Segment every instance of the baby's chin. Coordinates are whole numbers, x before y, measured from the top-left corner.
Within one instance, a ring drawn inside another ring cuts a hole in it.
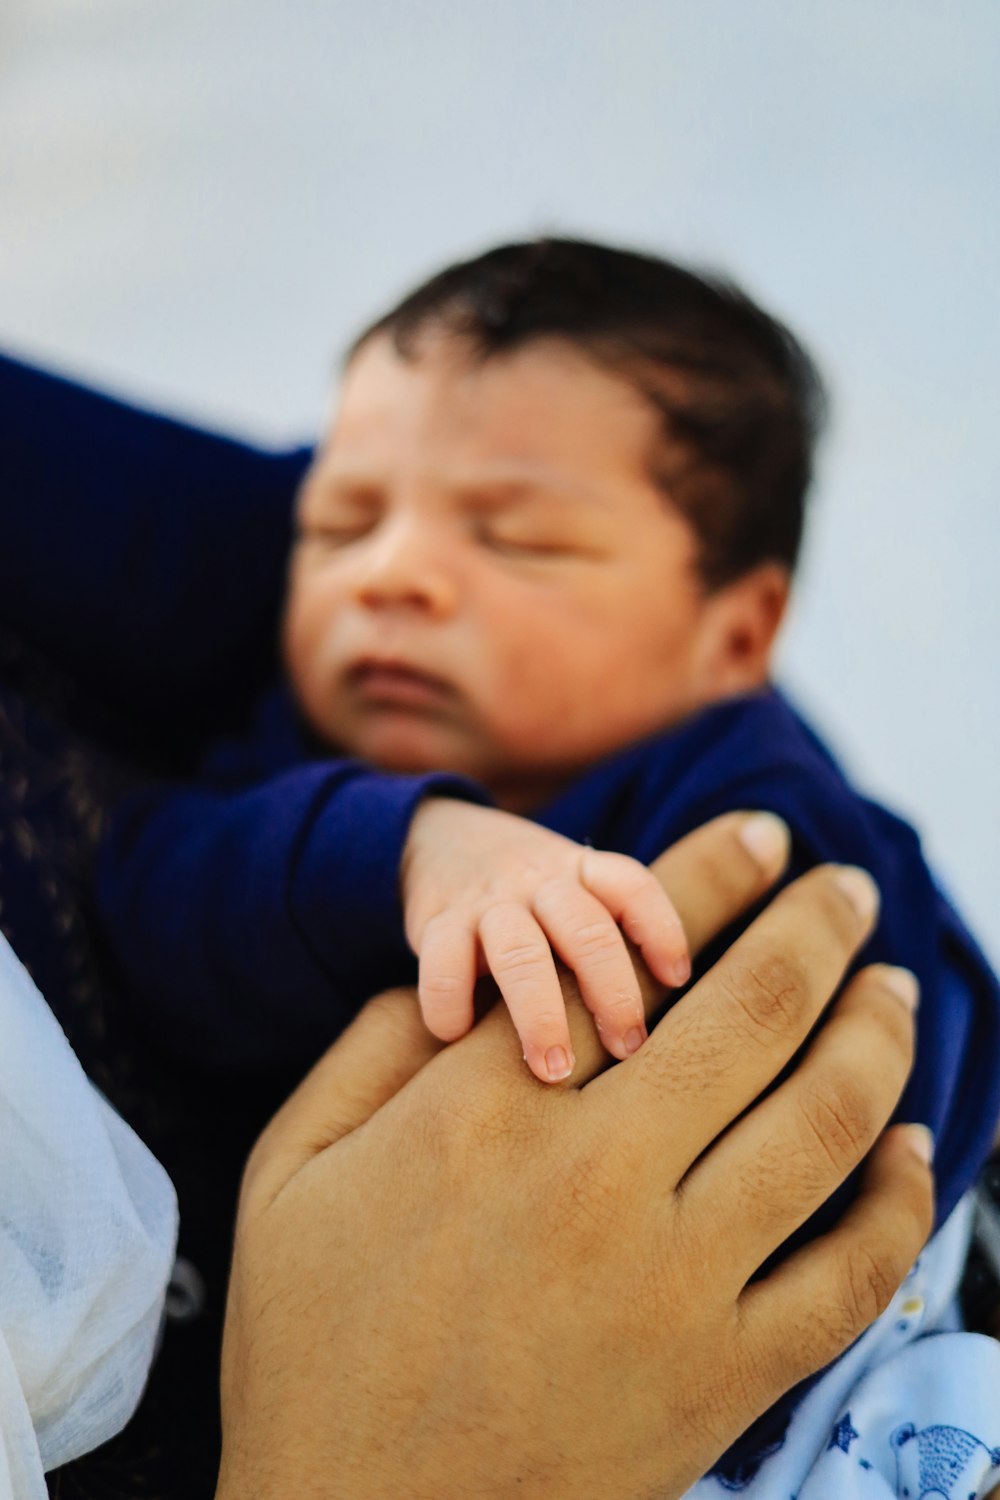
[[[492,764],[452,744],[428,745],[407,740],[373,743],[366,741],[347,747],[347,753],[387,773],[413,776],[434,773],[446,773],[465,777],[484,787],[503,810],[525,814],[540,806],[560,788],[562,782],[502,765]]]
[[[322,739],[341,754],[363,761],[381,771],[400,775],[453,774],[469,778],[486,788],[501,809],[524,814],[540,807],[558,793],[577,770],[518,763],[448,724],[429,717],[402,715],[381,715],[368,721],[325,725]]]
[[[359,758],[383,771],[395,774],[419,775],[434,772],[447,772],[479,778],[475,756],[470,755],[468,747],[456,744],[451,736],[441,732],[438,726],[405,721],[397,724],[385,723],[369,726],[362,732],[348,733],[337,740],[338,747],[349,755]]]

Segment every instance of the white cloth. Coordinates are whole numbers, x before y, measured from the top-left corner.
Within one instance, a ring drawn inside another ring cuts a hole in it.
[[[782,1446],[764,1460],[756,1476],[738,1487],[707,1476],[690,1490],[685,1500],[720,1500],[735,1489],[748,1500],[969,1500],[986,1494],[1000,1479],[1000,1342],[958,1329],[955,1299],[970,1239],[971,1199],[964,1200],[930,1242],[884,1314],[822,1378],[795,1410]]]
[[[62,1031],[8,944],[0,937],[0,1500],[45,1500],[45,1473],[105,1441],[124,1426],[137,1405],[154,1355],[177,1232],[177,1203],[170,1180],[155,1158],[87,1080]]]

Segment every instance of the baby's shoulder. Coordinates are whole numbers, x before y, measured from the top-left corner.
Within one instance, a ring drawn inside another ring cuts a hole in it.
[[[747,809],[773,811],[787,822],[802,853],[811,863],[828,859],[874,864],[884,859],[890,848],[921,860],[918,837],[906,822],[867,798],[853,785],[826,744],[784,694],[773,688],[715,705],[677,727],[647,739],[602,769],[614,827],[607,832],[639,857],[651,858],[669,841],[723,812]]]

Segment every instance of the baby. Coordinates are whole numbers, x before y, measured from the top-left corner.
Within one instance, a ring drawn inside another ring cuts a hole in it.
[[[851,788],[825,748],[768,681],[799,545],[822,389],[809,359],[789,333],[737,291],[659,260],[582,242],[549,240],[501,248],[437,275],[366,331],[350,352],[337,413],[301,489],[283,632],[287,679],[267,697],[247,738],[216,749],[197,784],[151,787],[124,803],[111,823],[102,852],[99,905],[127,984],[166,1043],[208,1067],[305,1066],[373,992],[415,977],[428,1026],[446,1040],[469,1028],[476,973],[494,974],[536,1076],[552,1084],[574,1068],[554,958],[573,969],[610,1053],[626,1062],[646,1036],[628,937],[664,986],[685,984],[691,968],[678,918],[645,865],[689,829],[726,810],[761,809],[780,815],[793,831],[793,870],[829,859],[867,867],[882,891],[879,925],[862,958],[910,967],[922,987],[916,1063],[898,1112],[934,1131],[939,1224],[976,1179],[1000,1113],[1000,992],[983,958],[928,873],[913,830]],[[726,1488],[743,1489],[785,1441],[792,1397],[764,1416],[719,1465]],[[968,1235],[957,1215],[920,1261],[941,1302],[950,1298]],[[819,1399],[801,1445],[843,1456],[837,1433],[862,1431],[862,1405],[843,1418],[837,1389]],[[878,1346],[912,1338],[919,1325],[893,1314]]]
[[[318,1052],[371,992],[412,977],[415,952],[425,1021],[446,1041],[470,1027],[476,973],[494,974],[536,1076],[556,1083],[574,1068],[554,957],[572,967],[610,1053],[624,1060],[642,1044],[646,1028],[626,936],[665,987],[685,984],[691,969],[680,921],[645,864],[690,827],[731,808],[770,808],[792,826],[796,868],[825,859],[864,865],[876,876],[884,898],[880,926],[865,956],[912,967],[924,989],[920,1050],[903,1109],[936,1130],[943,1215],[976,1176],[1000,1109],[1000,999],[994,978],[928,874],[912,830],[853,791],[823,747],[768,681],[798,549],[822,393],[813,365],[791,334],[736,290],[654,258],[565,239],[502,247],[432,278],[364,333],[351,350],[336,415],[301,490],[283,636],[288,681],[269,697],[248,740],[219,748],[196,786],[150,788],[121,807],[103,846],[101,912],[128,980],[153,1025],[205,1063],[249,1067]]]

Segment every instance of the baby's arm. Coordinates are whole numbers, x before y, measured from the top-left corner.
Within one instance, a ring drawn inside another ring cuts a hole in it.
[[[686,938],[674,907],[653,874],[635,859],[586,847],[511,814],[433,795],[414,814],[400,869],[407,938],[419,958],[419,998],[426,1025],[441,1040],[454,1040],[468,1030],[473,1020],[473,991],[477,973],[491,972],[510,1011],[531,1070],[544,1082],[557,1082],[571,1075],[574,1060],[554,954],[572,969],[607,1050],[621,1060],[636,1050],[647,1036],[640,989],[625,938],[637,946],[653,975],[668,987],[686,983],[691,971]]]
[[[233,1069],[285,1063],[300,1067],[323,1049],[371,993],[412,978],[412,957],[403,932],[398,883],[399,865],[414,809],[433,791],[476,797],[477,787],[449,776],[387,777],[353,762],[331,760],[300,765],[241,784],[160,785],[130,797],[116,812],[103,843],[98,870],[98,907],[129,992],[165,1045],[196,1060]]]

